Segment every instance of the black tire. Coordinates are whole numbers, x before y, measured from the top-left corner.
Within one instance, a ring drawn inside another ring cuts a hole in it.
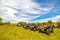
[[[53,28],[52,27],[51,32],[53,32]]]
[[[21,25],[19,24],[16,25],[19,27],[21,27]]]
[[[53,27],[50,28],[51,32],[55,31],[53,29]]]
[[[46,30],[46,32],[49,36],[50,35],[50,31],[51,32],[49,28]]]
[[[36,31],[38,29],[35,28],[32,30]]]
[[[41,29],[38,29],[38,32],[42,32]]]
[[[23,28],[28,29],[29,29],[29,26],[26,26]]]

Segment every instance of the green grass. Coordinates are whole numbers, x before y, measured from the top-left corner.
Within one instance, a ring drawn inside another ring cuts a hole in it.
[[[28,29],[29,30],[27,30],[22,27],[18,27],[14,25],[0,25],[0,40],[60,40],[60,29],[55,28],[54,31],[55,32],[50,34],[52,35],[47,35],[43,33],[39,33],[38,31],[32,31]]]

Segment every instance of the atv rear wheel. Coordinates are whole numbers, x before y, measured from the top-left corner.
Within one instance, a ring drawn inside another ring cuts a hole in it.
[[[46,32],[49,36],[50,35],[50,31],[51,32],[49,28],[46,30]]]

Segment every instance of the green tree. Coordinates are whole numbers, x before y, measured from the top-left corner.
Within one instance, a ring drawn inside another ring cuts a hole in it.
[[[60,24],[60,22],[56,22],[56,24]]]
[[[42,24],[43,23],[38,22],[34,23],[38,25],[38,26]]]
[[[51,25],[53,24],[52,20],[48,20],[48,22],[47,23]]]
[[[9,20],[8,22],[3,23],[5,24],[10,24]]]
[[[60,19],[59,17],[56,23],[58,25],[60,25]]]
[[[2,25],[2,18],[0,16],[0,25]]]
[[[2,22],[2,18],[0,18],[0,22]]]
[[[19,25],[23,26],[28,23],[24,22],[18,22],[18,24],[21,24]]]

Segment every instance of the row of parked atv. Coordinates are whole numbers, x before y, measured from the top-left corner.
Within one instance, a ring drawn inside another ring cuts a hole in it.
[[[53,26],[52,25],[48,25],[44,23],[41,25],[37,25],[33,23],[34,24],[27,23],[29,24],[22,25],[18,24],[16,25],[20,27],[23,26],[23,28],[33,30],[34,31],[43,32],[49,35],[49,34],[53,32]]]

